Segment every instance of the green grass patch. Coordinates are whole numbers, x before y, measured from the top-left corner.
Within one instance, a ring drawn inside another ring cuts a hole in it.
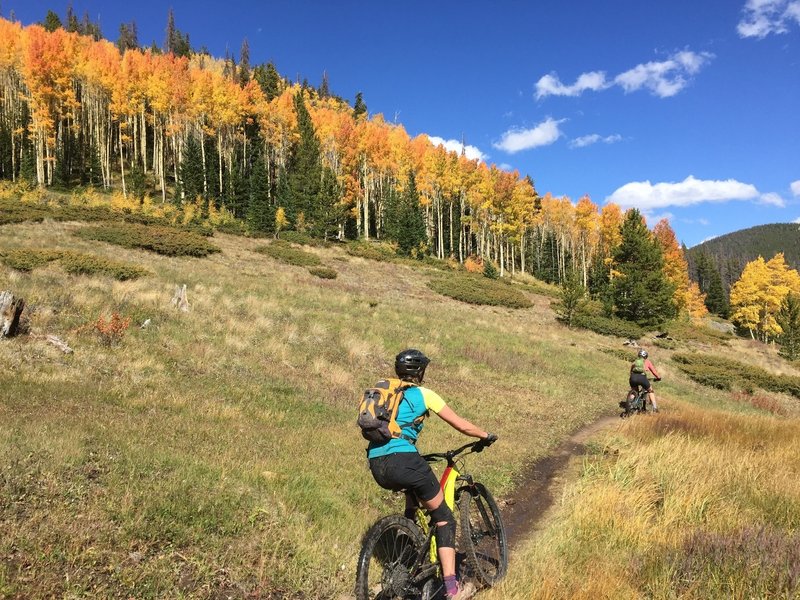
[[[701,384],[718,389],[727,390],[738,388],[748,391],[758,388],[770,391],[789,394],[800,399],[800,377],[785,375],[775,375],[759,367],[747,364],[731,359],[703,353],[677,353],[672,356],[672,360],[692,379]]]
[[[329,247],[332,245],[330,241],[315,238],[305,233],[294,231],[284,231],[279,234],[279,239],[288,242],[295,244],[314,247]]]
[[[68,251],[55,250],[19,249],[0,253],[0,258],[4,264],[16,270],[28,272],[52,262],[57,261],[67,273],[78,275],[105,275],[121,281],[132,280],[150,274],[148,270],[129,263],[113,260],[90,254]]]
[[[620,319],[588,314],[580,313],[573,317],[573,326],[591,330],[597,333],[629,339],[640,339],[644,334],[644,330],[636,324]]]
[[[316,255],[296,247],[284,240],[275,240],[268,245],[255,248],[255,251],[266,255],[272,258],[288,264],[296,266],[309,267],[317,266],[321,264],[321,259]]]
[[[460,272],[455,272],[435,278],[428,283],[429,287],[438,293],[463,302],[480,305],[502,306],[512,308],[527,308],[533,305],[529,299],[518,289],[506,281],[489,279],[478,275]]]
[[[324,279],[336,279],[338,275],[336,270],[332,268],[323,266],[318,266],[309,268],[309,272],[317,277]]]
[[[212,253],[219,252],[219,248],[211,243],[203,236],[193,232],[162,226],[153,226],[130,223],[114,223],[99,226],[80,229],[75,233],[81,238],[106,242],[128,248],[144,249],[168,256],[181,256],[204,257]]]
[[[382,262],[392,261],[398,257],[393,247],[388,244],[377,242],[370,242],[358,241],[349,243],[347,247],[347,253],[354,256]]]
[[[662,329],[669,333],[670,337],[680,341],[691,341],[716,345],[727,345],[734,336],[732,335],[695,322],[687,321],[673,321],[666,324]]]
[[[637,351],[634,349],[628,349],[616,348],[602,347],[597,350],[608,355],[627,362],[632,362],[636,359],[637,355]]]

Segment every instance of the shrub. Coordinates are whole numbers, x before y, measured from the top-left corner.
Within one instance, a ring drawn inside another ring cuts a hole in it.
[[[779,393],[785,393],[800,398],[800,377],[784,375],[775,375],[761,368],[734,360],[709,354],[695,353],[677,353],[672,356],[672,360],[692,379],[699,383],[720,389],[730,390],[733,386],[748,391],[758,388]]]
[[[398,258],[394,248],[388,244],[376,242],[367,242],[359,241],[349,243],[347,249],[348,254],[359,257],[377,261],[391,261]]]
[[[285,231],[280,233],[279,238],[284,241],[300,245],[303,245],[315,247],[331,247],[331,242],[313,237],[305,233],[294,231]]]
[[[166,256],[184,256],[203,257],[221,250],[199,234],[170,227],[160,226],[151,226],[128,223],[116,223],[81,229],[75,234],[85,239],[102,241],[128,248],[137,248],[149,250]]]
[[[610,318],[597,315],[590,315],[583,313],[578,313],[573,318],[573,326],[591,330],[604,335],[611,335],[622,338],[638,340],[644,335],[643,329],[635,323],[616,318]]]
[[[309,272],[314,275],[320,278],[327,279],[333,279],[337,278],[338,274],[336,270],[332,268],[323,266],[309,268]]]
[[[95,321],[94,328],[103,343],[110,346],[117,345],[122,339],[131,322],[130,317],[122,317],[115,311],[107,322],[102,315]]]
[[[2,262],[11,268],[19,271],[28,272],[60,258],[63,253],[53,250],[18,249],[20,250],[14,250],[6,251],[1,254]]]
[[[498,279],[500,275],[498,270],[493,261],[486,259],[488,260],[484,260],[483,276],[489,279]]]
[[[733,336],[726,332],[717,330],[702,324],[693,321],[675,320],[668,323],[661,328],[668,332],[671,337],[681,341],[695,341],[703,343],[722,345],[726,345]]]
[[[634,361],[636,357],[636,353],[634,349],[610,348],[604,347],[600,347],[599,351],[619,359],[630,363]]]
[[[231,235],[244,236],[248,234],[247,229],[244,224],[240,221],[227,221],[219,224],[215,227],[216,231],[227,234]]]
[[[67,273],[74,274],[80,274],[93,275],[98,274],[107,275],[121,281],[134,279],[149,274],[147,270],[132,264],[108,259],[94,255],[69,251],[51,250],[19,249],[5,252],[2,256],[2,261],[8,266],[20,271],[29,272],[50,262],[58,261]]]
[[[484,268],[483,264],[483,260],[479,257],[475,256],[468,256],[464,263],[464,266],[467,271],[471,273],[483,273]]]
[[[526,296],[511,284],[500,280],[493,280],[482,277],[460,272],[455,272],[444,276],[438,277],[429,282],[429,287],[438,293],[467,303],[481,305],[503,306],[511,308],[527,308],[532,305]]]
[[[294,247],[288,242],[281,240],[275,240],[268,245],[257,247],[254,251],[265,254],[275,259],[288,264],[296,266],[310,267],[320,265],[321,261],[319,257],[302,249]]]
[[[68,273],[76,275],[80,274],[91,275],[100,274],[109,276],[121,281],[132,280],[148,274],[147,270],[125,262],[115,261],[94,255],[71,252],[64,252],[60,259],[60,264]]]

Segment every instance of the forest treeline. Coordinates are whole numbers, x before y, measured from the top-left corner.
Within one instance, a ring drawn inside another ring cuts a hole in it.
[[[623,236],[626,213],[613,203],[599,207],[587,195],[576,201],[537,192],[532,176],[508,171],[432,143],[426,134],[411,138],[401,124],[387,122],[380,114],[370,115],[360,92],[352,105],[331,92],[326,75],[318,87],[285,79],[271,62],[251,65],[247,41],[243,43],[239,57],[214,58],[205,50],[195,51],[169,11],[164,46],[140,47],[135,23],[122,24],[116,44],[102,38],[99,27],[86,18],[79,22],[69,8],[65,22],[50,10],[41,24],[25,26],[11,20],[0,19],[0,178],[42,186],[92,185],[120,189],[127,196],[180,205],[200,201],[241,221],[253,232],[271,233],[287,227],[325,238],[393,241],[401,253],[463,261],[472,256],[496,263],[501,275],[521,271],[560,285],[574,277],[593,296],[616,305],[615,312],[624,317],[624,280],[642,287],[653,272],[670,284],[657,292],[673,296],[669,312],[702,315],[707,308],[725,315],[731,281],[722,281],[718,264],[705,272],[695,259],[690,267],[667,220],[641,233],[658,247],[657,257],[628,274]]]

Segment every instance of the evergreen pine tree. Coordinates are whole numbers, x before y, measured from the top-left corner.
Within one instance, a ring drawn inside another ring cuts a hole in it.
[[[190,135],[185,146],[182,159],[179,170],[180,180],[180,189],[184,199],[189,202],[194,202],[198,196],[204,196],[204,181],[202,156],[200,147],[194,136]]]
[[[420,258],[424,255],[427,239],[424,211],[421,205],[414,172],[410,170],[406,187],[399,200],[397,211],[396,238],[399,253]]]
[[[240,53],[238,80],[242,86],[246,85],[250,80],[250,53],[248,40],[245,38],[242,43]]]
[[[44,20],[43,19],[42,25],[47,31],[52,32],[58,29],[63,27],[61,20],[57,14],[53,10],[48,10]]]
[[[285,206],[292,204],[293,197],[289,181],[289,176],[287,171],[284,167],[279,167],[277,175],[277,183],[275,193],[275,205],[282,208],[282,213],[288,224],[291,222],[288,218]]]
[[[324,70],[321,84],[319,90],[319,94],[320,98],[326,98],[330,97],[330,93],[328,77],[326,70],[325,72]]]
[[[297,93],[294,100],[300,139],[291,158],[288,171],[288,182],[290,190],[289,204],[280,204],[285,207],[287,219],[295,223],[299,213],[303,213],[307,222],[312,215],[319,200],[322,169],[320,150],[320,145],[315,132],[314,126],[305,104],[302,93]]]
[[[776,316],[776,320],[778,324],[782,329],[782,333],[778,339],[781,346],[779,354],[789,360],[796,360],[800,355],[800,297],[793,293],[787,295],[779,312]]]
[[[269,184],[266,161],[260,155],[255,161],[250,178],[250,188],[249,203],[247,213],[247,220],[250,227],[253,231],[266,232],[273,232],[275,225],[275,208],[272,204],[269,192]]]
[[[639,210],[632,209],[627,212],[621,231],[623,240],[614,253],[616,269],[620,273],[613,279],[612,288],[615,314],[624,319],[635,322],[643,326],[656,326],[675,315],[675,308],[672,299],[674,288],[667,280],[663,272],[664,260],[660,246],[647,228]]]
[[[712,313],[720,316],[724,318],[728,318],[730,311],[729,301],[724,289],[720,272],[715,269],[710,272],[710,283],[706,292],[705,303],[707,309]]]
[[[119,31],[119,35],[116,44],[121,53],[123,53],[129,49],[135,49],[139,48],[137,27],[135,21],[128,24],[124,23],[120,24]]]
[[[265,65],[258,65],[253,71],[253,77],[260,86],[266,97],[270,101],[279,95],[281,91],[281,78],[273,63],[271,61]]]
[[[356,94],[353,112],[353,118],[358,119],[361,115],[365,115],[367,112],[367,107],[363,100],[363,95],[361,91]]]
[[[316,209],[313,214],[312,232],[314,236],[326,239],[336,237],[343,210],[340,201],[340,187],[335,174],[330,168],[324,166],[323,171],[321,188]]]

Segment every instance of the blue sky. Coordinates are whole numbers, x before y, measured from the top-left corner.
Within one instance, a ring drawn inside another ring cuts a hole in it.
[[[800,220],[800,0],[756,0],[643,2],[639,0],[554,2],[444,0],[391,2],[339,1],[224,2],[72,0],[75,13],[100,20],[104,35],[116,40],[119,23],[136,21],[140,44],[163,43],[168,7],[173,7],[178,28],[189,34],[193,47],[206,46],[213,55],[238,54],[243,38],[248,38],[252,64],[272,60],[283,75],[318,84],[326,71],[333,92],[351,101],[360,90],[371,114],[382,113],[387,120],[402,123],[411,136],[422,134],[459,150],[462,138],[475,157],[532,176],[539,192],[578,199],[586,193],[600,206],[609,201],[642,209],[651,223],[668,216],[678,238],[689,246],[730,231],[765,223]],[[7,0],[0,4],[4,17],[12,11],[24,23],[41,20],[49,7],[63,16],[66,6],[38,0]]]

